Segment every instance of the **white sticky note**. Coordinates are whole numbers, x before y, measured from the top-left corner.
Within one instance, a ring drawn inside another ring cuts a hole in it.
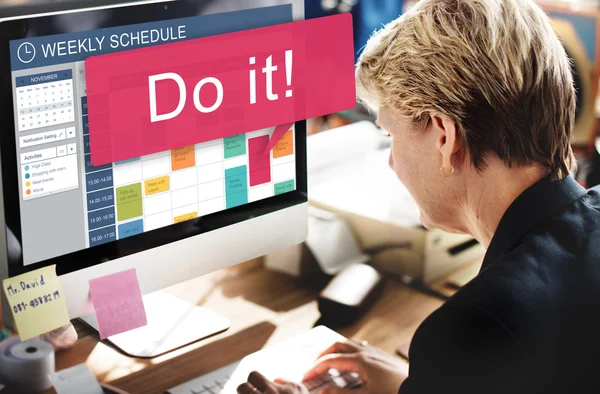
[[[103,394],[103,390],[95,377],[85,364],[80,364],[73,367],[48,375],[55,389],[58,394]]]

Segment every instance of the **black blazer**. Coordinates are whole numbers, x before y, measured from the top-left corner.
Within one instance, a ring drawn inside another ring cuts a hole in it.
[[[488,393],[516,394],[559,393],[600,393],[600,187],[587,191],[572,178],[551,182],[547,177],[531,187],[515,200],[502,218],[485,256],[482,268],[477,277],[458,291],[450,300],[428,317],[418,329],[411,343],[409,377],[400,387],[399,394]]]

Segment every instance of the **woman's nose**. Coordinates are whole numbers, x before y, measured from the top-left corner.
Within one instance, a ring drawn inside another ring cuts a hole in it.
[[[388,160],[388,164],[391,169],[394,169],[394,162],[392,153],[390,152],[389,158]]]

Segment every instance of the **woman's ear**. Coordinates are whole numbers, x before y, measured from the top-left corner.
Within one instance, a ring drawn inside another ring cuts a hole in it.
[[[442,158],[442,163],[440,163],[447,172],[453,167],[453,163],[457,165],[458,161],[455,155],[461,150],[460,142],[458,136],[456,124],[453,120],[444,115],[432,114],[431,117],[434,133],[438,136],[437,141],[437,147],[441,154]]]

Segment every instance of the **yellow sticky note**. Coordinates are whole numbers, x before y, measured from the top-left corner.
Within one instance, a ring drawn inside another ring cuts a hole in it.
[[[13,316],[18,333],[22,341],[35,337],[61,327],[69,323],[68,309],[56,274],[56,265],[46,267],[4,280],[3,287],[9,304],[12,310]]]

